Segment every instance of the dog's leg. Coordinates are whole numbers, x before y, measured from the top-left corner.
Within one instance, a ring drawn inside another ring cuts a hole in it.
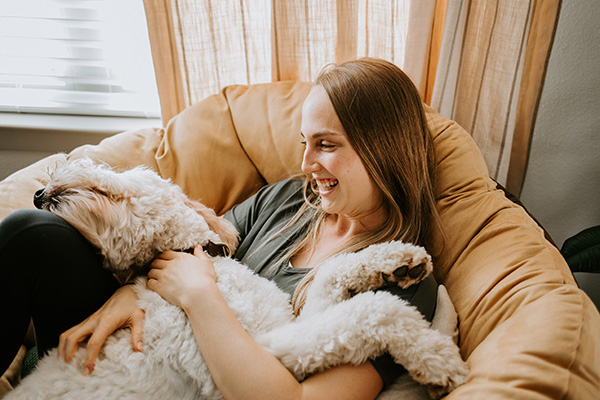
[[[396,286],[406,288],[424,279],[433,269],[431,259],[428,253],[421,247],[397,241],[394,241],[370,246],[358,252],[338,255],[327,260],[320,266],[308,293],[306,303],[301,314],[308,314],[321,311],[328,306],[349,298],[357,294],[383,287]]]
[[[332,306],[322,313],[304,318],[260,336],[255,339],[279,359],[299,380],[322,370],[344,364],[360,364],[375,356],[388,352],[397,362],[405,367],[416,381],[422,384],[431,385],[436,389],[432,392],[436,397],[451,390],[465,382],[468,371],[466,364],[461,358],[458,348],[450,338],[431,328],[427,322],[417,310],[404,301],[389,293],[362,293],[349,300]]]

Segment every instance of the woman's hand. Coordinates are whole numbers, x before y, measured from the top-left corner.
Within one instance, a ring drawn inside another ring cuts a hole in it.
[[[194,295],[202,294],[202,289],[207,284],[214,284],[216,281],[216,275],[213,263],[203,251],[200,245],[194,249],[194,255],[182,252],[167,251],[160,254],[151,264],[151,269],[148,274],[148,278],[147,287],[156,292],[173,305],[183,308],[184,304],[189,303]]]
[[[101,308],[81,323],[61,334],[59,338],[58,357],[64,357],[66,362],[71,361],[80,343],[89,337],[87,344],[83,374],[87,376],[91,374],[101,348],[108,336],[120,328],[129,327],[132,333],[132,346],[137,351],[142,351],[142,331],[145,312],[137,306],[137,296],[133,288],[128,285],[118,289]]]

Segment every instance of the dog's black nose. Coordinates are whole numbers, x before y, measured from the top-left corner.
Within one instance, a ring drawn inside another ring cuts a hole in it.
[[[35,207],[39,209],[43,208],[42,207],[43,202],[42,202],[44,195],[44,191],[46,190],[42,188],[35,192],[33,202]]]

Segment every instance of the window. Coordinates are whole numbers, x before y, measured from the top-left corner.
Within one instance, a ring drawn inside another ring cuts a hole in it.
[[[0,2],[0,112],[142,117],[155,118],[161,116],[149,44],[142,0],[20,0]]]

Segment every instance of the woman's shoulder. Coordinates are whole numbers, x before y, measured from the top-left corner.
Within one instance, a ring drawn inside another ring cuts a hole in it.
[[[233,223],[242,236],[252,228],[257,226],[257,222],[263,221],[261,225],[265,223],[269,220],[278,219],[284,219],[284,217],[295,212],[303,204],[303,196],[302,192],[303,180],[299,179],[287,179],[282,181],[267,185],[263,187],[255,194],[243,202],[235,206],[225,213],[224,217],[228,220]]]
[[[296,193],[300,192],[302,187],[303,187],[304,181],[303,179],[295,178],[289,178],[284,180],[270,184],[268,184],[261,188],[257,194],[261,194],[263,195],[268,194],[275,195],[281,193]]]
[[[254,203],[254,206],[260,209],[266,209],[274,207],[279,207],[283,204],[292,203],[297,203],[303,201],[303,196],[302,189],[304,181],[302,179],[290,178],[275,183],[269,184],[263,187],[253,196],[249,199]]]

